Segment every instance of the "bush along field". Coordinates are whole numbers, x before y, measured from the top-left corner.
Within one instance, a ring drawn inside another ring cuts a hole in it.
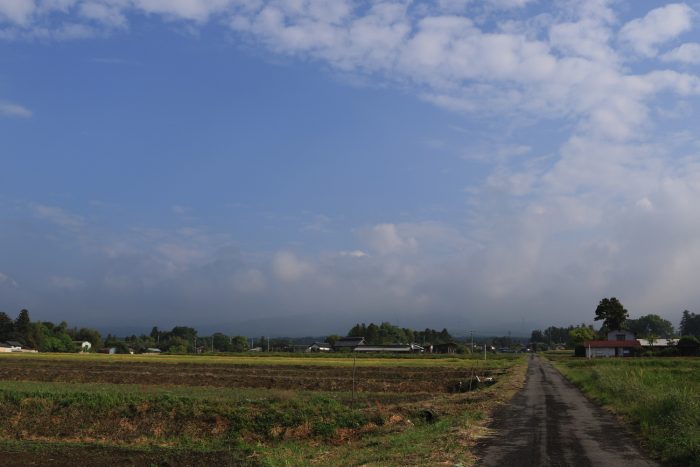
[[[567,378],[582,389],[586,394],[623,417],[644,439],[650,451],[666,464],[684,466],[700,466],[700,359],[680,358],[630,358],[626,359],[556,359],[555,364]]]
[[[352,389],[352,366],[284,365],[275,359],[273,366],[260,359],[254,364],[238,365],[233,357],[226,363],[198,363],[198,357],[182,358],[175,364],[157,356],[145,363],[121,358],[86,359],[15,359],[0,357],[0,409],[5,421],[0,427],[0,457],[18,465],[50,463],[92,465],[117,459],[119,464],[187,465],[217,463],[221,465],[300,465],[333,463],[344,465],[420,465],[442,463],[469,465],[474,461],[469,450],[481,433],[492,408],[509,398],[523,383],[525,366],[523,358],[494,359],[486,362],[466,359],[434,359],[397,360],[397,366],[390,366],[391,360],[381,359],[382,366],[372,366],[369,359],[356,369],[355,393]],[[186,377],[165,379],[166,385],[158,382],[159,369]],[[118,384],[120,376],[130,382],[134,373],[143,375],[143,384]],[[480,387],[475,376],[493,376],[497,384]],[[80,373],[80,381],[91,378],[99,382],[67,382]]]

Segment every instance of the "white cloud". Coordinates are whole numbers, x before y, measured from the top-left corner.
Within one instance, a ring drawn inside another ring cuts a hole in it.
[[[209,19],[212,15],[223,12],[233,5],[238,4],[244,4],[247,2],[240,0],[132,0],[133,7],[148,14],[163,14],[174,18],[190,20],[198,22],[203,22]],[[258,3],[253,0],[253,4]]]
[[[369,256],[368,255],[368,254],[361,250],[355,250],[351,251],[343,251],[339,252],[339,255],[345,257],[361,258]]]
[[[49,280],[49,286],[53,288],[68,290],[76,290],[81,289],[86,286],[85,281],[75,278],[67,276],[52,276]]]
[[[285,282],[293,282],[298,281],[307,275],[313,272],[313,268],[311,264],[300,259],[293,253],[282,251],[276,254],[272,261],[272,269],[277,278]]]
[[[4,273],[0,272],[0,286],[8,286],[14,288],[18,288],[18,284],[17,283],[13,278],[8,275]]]
[[[264,275],[260,270],[253,268],[242,271],[239,271],[234,274],[232,281],[234,290],[239,293],[257,293],[263,291],[266,286],[266,280]]]
[[[187,214],[190,210],[188,207],[180,205],[172,205],[171,207],[171,211],[176,214],[179,215],[183,215]]]
[[[413,249],[417,246],[417,242],[415,238],[409,237],[402,237],[396,225],[392,224],[379,224],[367,229],[362,232],[362,237],[372,250],[381,255],[391,254]]]
[[[700,64],[700,43],[696,43],[685,43],[661,56],[661,60],[668,62],[678,62],[688,64]]]
[[[635,19],[625,24],[619,32],[619,38],[642,56],[653,57],[657,55],[658,46],[678,37],[692,28],[692,21],[695,13],[686,3],[677,3],[663,6],[650,11],[647,15],[642,18]]]
[[[29,22],[36,8],[35,0],[0,0],[0,20],[4,19],[19,25],[25,25]]]
[[[33,211],[35,216],[48,221],[65,228],[72,230],[77,230],[81,228],[85,225],[83,217],[68,212],[58,207],[37,204],[33,206]]]
[[[79,10],[79,14],[85,18],[99,22],[112,27],[125,27],[127,24],[127,20],[119,5],[110,5],[102,2],[92,1],[81,3]]]
[[[0,103],[0,115],[8,117],[25,118],[29,118],[33,115],[32,111],[23,106],[17,104],[7,103]]]

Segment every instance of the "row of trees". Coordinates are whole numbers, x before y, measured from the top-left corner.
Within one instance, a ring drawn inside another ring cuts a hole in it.
[[[530,340],[537,348],[545,348],[554,345],[564,345],[567,347],[572,347],[581,343],[585,340],[590,340],[595,338],[597,334],[591,325],[582,324],[577,326],[572,325],[565,327],[550,326],[544,330],[534,330],[531,334]]]
[[[415,343],[422,344],[426,343],[435,344],[448,343],[454,341],[453,337],[449,333],[446,328],[441,331],[426,328],[424,331],[418,331],[408,328],[400,328],[388,322],[384,322],[378,325],[371,323],[367,326],[365,323],[357,324],[351,328],[347,335],[351,337],[364,337],[367,344],[376,345],[398,343]],[[338,339],[338,336],[329,336],[328,340]]]
[[[165,352],[178,354],[215,351],[220,352],[243,352],[249,350],[247,338],[243,336],[230,336],[217,332],[210,336],[198,337],[198,331],[192,327],[182,326],[175,326],[169,331],[163,331],[154,326],[149,335],[132,335],[120,340],[113,336],[109,335],[105,342],[110,347],[116,347],[118,352],[131,350],[138,353],[150,348],[157,348]]]
[[[42,352],[74,352],[80,350],[80,342],[87,341],[96,349],[103,345],[99,331],[89,328],[69,328],[65,320],[57,325],[51,322],[31,322],[28,310],[22,309],[14,321],[5,313],[0,311],[0,341],[16,341],[26,347],[33,348]]]

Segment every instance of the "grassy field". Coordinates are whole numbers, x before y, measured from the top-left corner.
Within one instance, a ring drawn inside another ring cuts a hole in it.
[[[124,362],[157,362],[161,364],[211,364],[234,365],[298,365],[321,366],[352,366],[356,360],[356,366],[421,367],[470,367],[485,363],[490,367],[509,367],[511,361],[520,359],[517,354],[488,354],[486,361],[481,354],[452,356],[437,354],[384,354],[353,354],[349,352],[332,354],[314,353],[286,353],[232,354],[170,355],[143,354],[131,355],[111,355],[95,353],[82,354],[78,353],[61,354],[55,353],[0,353],[0,364],[4,359],[34,362],[39,361],[59,361],[63,362],[76,361],[84,362],[88,361],[117,363]]]
[[[492,409],[510,397],[523,384],[525,364],[522,358],[510,356],[483,361],[460,358],[358,358],[354,397],[352,391],[352,357],[246,356],[164,356],[42,355],[0,356],[0,411],[7,421],[0,426],[0,456],[21,465],[29,462],[98,464],[116,458],[120,464],[146,464],[165,461],[174,465],[210,464],[235,465],[303,465],[332,463],[342,465],[420,465],[442,463],[469,465],[473,460],[470,449],[481,432]],[[478,388],[472,377],[490,375],[498,381],[492,386]]]
[[[686,466],[700,466],[700,358],[660,358],[588,359],[547,355],[567,378],[582,389],[585,393],[623,417],[645,440],[649,449],[665,463]]]

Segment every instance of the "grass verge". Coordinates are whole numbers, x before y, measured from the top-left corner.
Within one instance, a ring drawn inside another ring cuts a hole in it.
[[[700,466],[700,359],[683,358],[593,359],[572,358],[566,359],[561,358],[552,360],[556,367],[572,382],[580,388],[589,396],[619,415],[643,437],[648,448],[653,454],[666,464],[682,466]]]

